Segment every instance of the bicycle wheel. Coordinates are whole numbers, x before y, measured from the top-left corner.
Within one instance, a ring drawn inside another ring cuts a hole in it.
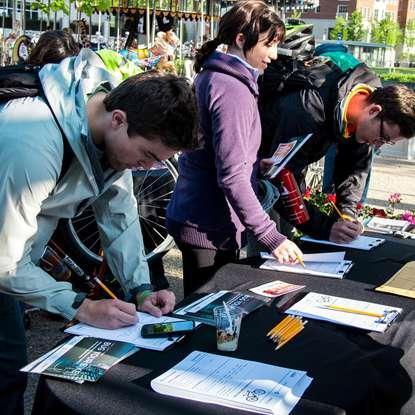
[[[170,200],[178,175],[177,169],[172,162],[167,160],[148,170],[139,170],[132,172],[133,176],[134,192],[137,201],[139,217],[143,236],[146,257],[148,261],[164,255],[174,244],[174,240],[168,233],[165,223],[167,206]],[[84,259],[98,265],[103,259],[99,254],[101,247],[98,230],[94,215],[93,209],[88,206],[80,216],[66,221],[67,235],[72,249]]]

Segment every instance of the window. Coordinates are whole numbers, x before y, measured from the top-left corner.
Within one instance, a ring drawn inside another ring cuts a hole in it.
[[[347,13],[348,11],[348,6],[346,5],[338,5],[337,12],[340,13]]]

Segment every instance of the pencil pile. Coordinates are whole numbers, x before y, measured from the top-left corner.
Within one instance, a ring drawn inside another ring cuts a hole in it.
[[[300,332],[302,331],[304,327],[308,320],[303,321],[301,316],[289,316],[285,318],[278,324],[267,333],[267,337],[269,337],[273,342],[277,344],[276,350],[280,349],[283,346]]]

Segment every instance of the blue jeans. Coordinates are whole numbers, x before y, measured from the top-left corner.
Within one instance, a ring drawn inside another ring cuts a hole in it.
[[[0,396],[0,411],[2,415],[24,415],[24,404],[23,397],[27,382],[27,374],[19,371],[27,362],[25,330],[23,320],[23,311],[20,302],[8,295],[0,293]]]

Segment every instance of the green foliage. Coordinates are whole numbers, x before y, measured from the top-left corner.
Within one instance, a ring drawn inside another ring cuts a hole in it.
[[[68,6],[65,2],[65,0],[53,0],[48,4],[50,5],[42,3],[42,0],[34,0],[31,4],[31,8],[33,9],[37,9],[41,11],[46,14],[50,12],[51,11],[53,12],[62,11],[64,14],[69,15],[69,10]]]
[[[107,11],[112,5],[112,0],[76,0],[75,3],[77,10],[84,13],[90,17],[96,9],[102,12]],[[41,2],[43,0],[34,0],[31,7],[34,9],[38,9],[45,13],[52,12],[62,11],[67,15],[69,15],[69,10],[68,6],[64,0],[51,0],[49,5]]]
[[[348,20],[347,25],[348,40],[355,41],[360,41],[364,40],[367,32],[364,30],[363,21],[363,17],[360,11],[354,11],[351,15],[350,19]]]
[[[366,33],[364,29],[363,23],[363,19],[362,15],[360,11],[355,11],[351,14],[350,19],[346,20],[342,17],[337,17],[336,19],[334,28],[331,31],[329,36],[331,40],[337,40],[338,33],[342,33],[342,40],[344,41],[348,40],[355,41],[361,41],[365,39]]]
[[[290,16],[290,18],[295,19],[300,19],[302,14],[302,11],[298,10],[295,10]]]
[[[380,21],[376,21],[372,23],[372,31],[371,33],[372,37],[372,41],[379,43],[384,43],[390,46],[396,46],[402,42],[403,36],[398,24],[396,21],[392,20],[390,16],[388,16]]]
[[[404,42],[406,46],[411,48],[415,46],[415,19],[410,19],[404,29]]]
[[[380,78],[383,81],[394,81],[400,83],[415,83],[415,68],[371,68]]]
[[[334,28],[330,31],[330,35],[329,36],[331,40],[337,40],[337,34],[340,33],[342,34],[342,40],[346,41],[348,38],[347,21],[342,17],[337,17],[336,19]]]
[[[392,73],[388,73],[380,75],[381,80],[386,81],[395,81],[399,83],[415,83],[415,74],[407,74],[399,72],[390,72]]]

